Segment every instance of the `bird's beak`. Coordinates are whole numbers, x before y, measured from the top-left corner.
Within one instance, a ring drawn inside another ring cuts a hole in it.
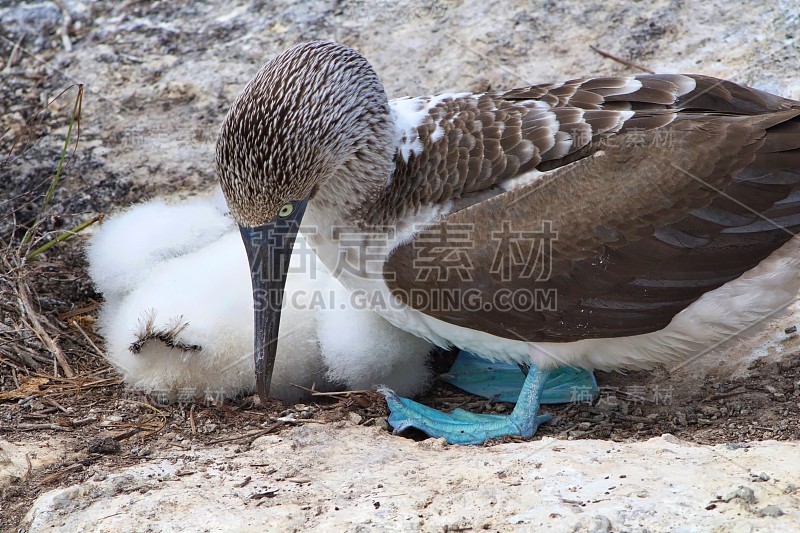
[[[295,203],[295,209],[291,215],[256,227],[239,227],[250,265],[254,306],[254,356],[257,390],[263,403],[268,397],[276,356],[281,311],[285,285],[294,243],[305,211],[308,199]]]

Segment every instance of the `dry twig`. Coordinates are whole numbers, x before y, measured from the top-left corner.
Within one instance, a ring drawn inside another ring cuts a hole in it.
[[[648,68],[628,60],[624,59],[609,52],[602,50],[597,47],[593,45],[589,45],[590,49],[604,57],[608,58],[614,61],[624,65],[647,73],[654,74],[655,72]]]
[[[310,393],[312,397],[331,397],[338,398],[342,397],[346,398],[352,395],[372,395],[376,394],[376,390],[356,390],[344,391],[322,392],[316,391],[313,386],[309,388],[292,383],[291,386],[292,386]]]
[[[287,422],[283,421],[278,421],[269,425],[267,428],[246,434],[215,440],[208,443],[209,445],[213,445],[230,442],[233,442],[241,440],[248,440],[250,445],[255,439],[270,433],[282,427]]]
[[[197,428],[195,419],[194,412],[195,405],[193,403],[190,408],[189,418],[191,429],[192,435],[196,435],[197,433]]]
[[[75,319],[70,322],[72,326],[78,330],[90,345],[100,357],[100,360],[104,360],[106,359],[105,355],[101,349],[96,345],[86,332]]]
[[[66,475],[72,472],[83,469],[83,464],[79,463],[74,464],[69,466],[62,470],[49,475],[44,477],[40,482],[41,485],[45,485]]]
[[[65,355],[56,341],[47,333],[42,324],[43,320],[33,307],[30,300],[30,294],[27,282],[23,279],[18,279],[18,294],[20,303],[24,313],[29,319],[31,327],[38,337],[53,355],[55,359],[61,367],[67,377],[71,378],[75,376],[75,373],[67,361]]]

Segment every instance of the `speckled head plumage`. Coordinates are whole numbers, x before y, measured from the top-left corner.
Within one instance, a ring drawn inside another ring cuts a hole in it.
[[[387,96],[375,72],[365,58],[350,48],[332,42],[314,41],[292,47],[268,62],[248,84],[232,106],[222,126],[216,146],[216,159],[218,176],[232,214],[240,225],[248,227],[258,226],[274,219],[283,203],[305,199],[330,177],[352,162],[385,168],[389,157],[385,155],[392,140]]]

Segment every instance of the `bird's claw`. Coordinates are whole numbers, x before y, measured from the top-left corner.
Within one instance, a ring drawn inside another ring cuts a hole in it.
[[[516,411],[509,415],[495,415],[471,413],[462,409],[456,409],[449,413],[445,413],[418,403],[406,398],[399,397],[390,390],[382,389],[391,413],[388,422],[394,429],[395,435],[410,427],[416,428],[435,438],[444,438],[450,444],[482,444],[486,439],[512,435],[528,438],[534,435],[539,425],[553,419],[551,414],[527,416],[520,416]]]

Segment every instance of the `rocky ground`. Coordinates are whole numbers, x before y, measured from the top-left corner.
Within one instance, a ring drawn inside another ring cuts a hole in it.
[[[756,338],[740,339],[682,367],[627,375],[601,374],[599,401],[549,409],[558,417],[531,442],[500,442],[488,447],[462,448],[388,435],[381,400],[368,394],[322,400],[303,406],[253,406],[248,398],[225,405],[162,406],[123,387],[106,365],[91,323],[99,298],[86,277],[80,236],[58,245],[21,268],[13,261],[28,249],[20,244],[26,229],[39,220],[37,245],[97,215],[152,196],[189,195],[214,185],[213,146],[218,125],[240,88],[266,59],[299,40],[334,39],[359,49],[378,70],[390,96],[509,87],[592,74],[634,72],[636,68],[597,54],[590,45],[658,72],[696,72],[725,77],[799,100],[800,18],[795,1],[733,3],[656,0],[645,2],[400,1],[390,2],[261,1],[209,2],[9,2],[0,2],[0,243],[4,249],[0,287],[0,529],[119,530],[277,529],[526,530],[537,526],[563,530],[786,530],[798,527],[800,384],[796,311],[772,320]],[[42,216],[38,214],[61,153],[75,99],[75,87],[51,101],[75,83],[84,83],[79,143],[71,154],[52,202]],[[434,405],[498,412],[509,406],[485,404],[438,384],[427,400]],[[72,376],[61,365],[55,378],[49,338],[61,349]]]

